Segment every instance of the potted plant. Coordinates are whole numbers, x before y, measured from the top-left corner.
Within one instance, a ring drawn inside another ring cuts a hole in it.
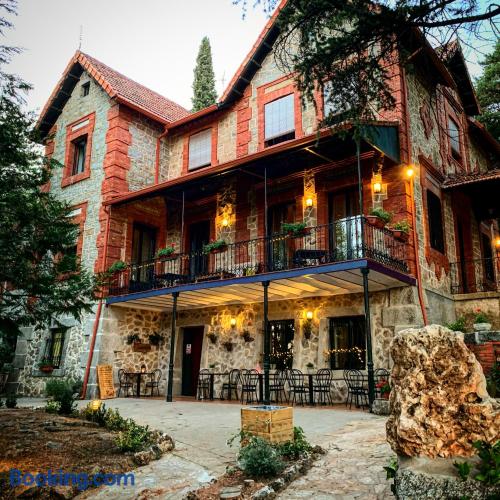
[[[217,334],[213,331],[209,331],[207,334],[207,336],[213,345],[214,344],[215,344],[217,340]]]
[[[308,362],[306,365],[307,370],[309,374],[313,373],[314,369],[314,364],[312,362]]]
[[[241,335],[245,342],[250,342],[254,341],[254,339],[251,335],[249,331],[245,329],[242,333]]]
[[[391,391],[391,387],[388,381],[384,379],[382,379],[376,384],[376,388],[380,390],[381,397],[384,399],[388,399]]]
[[[311,338],[313,325],[312,319],[305,319],[303,325],[303,332],[304,338],[308,340]]]
[[[294,223],[282,223],[282,231],[286,233],[293,238],[302,237],[310,233],[310,229],[305,222],[296,222]]]
[[[387,223],[389,223],[392,217],[390,213],[386,211],[381,208],[375,208],[370,211],[370,214],[366,218],[368,223],[373,226],[381,229],[384,228]]]
[[[109,267],[108,272],[111,274],[115,274],[123,271],[127,268],[127,264],[124,262],[120,260],[119,260],[115,262]]]
[[[474,322],[473,327],[475,331],[488,331],[490,330],[492,325],[489,322],[487,315],[480,310],[481,309],[476,309],[474,318]]]
[[[159,332],[155,332],[149,335],[148,334],[149,343],[153,346],[159,346],[160,344],[163,340],[163,336],[158,333]]]
[[[233,343],[230,341],[224,341],[222,344],[226,349],[229,353],[230,352],[233,350]]]
[[[410,229],[410,225],[409,225],[408,221],[404,220],[394,223],[391,229],[395,238],[401,241],[406,242],[408,241]]]
[[[208,367],[209,367],[209,370],[214,371],[216,367],[217,363],[210,363]]]
[[[48,358],[44,357],[38,364],[38,367],[41,372],[49,374],[53,372],[55,368],[52,363]]]
[[[175,251],[174,244],[171,244],[171,245],[164,248],[159,249],[157,252],[157,258],[164,260],[171,260],[176,259],[178,255]]]
[[[131,334],[127,336],[127,344],[130,345],[140,342],[140,338],[138,334]]]
[[[227,243],[224,239],[220,239],[218,240],[214,240],[203,246],[203,253],[206,254],[213,253],[215,254],[224,252],[227,248]]]

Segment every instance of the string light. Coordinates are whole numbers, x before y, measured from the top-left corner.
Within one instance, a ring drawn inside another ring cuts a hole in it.
[[[358,347],[353,347],[351,348],[344,348],[325,350],[324,353],[327,358],[337,354],[353,354],[357,357],[360,362],[364,362],[364,356],[365,350]]]

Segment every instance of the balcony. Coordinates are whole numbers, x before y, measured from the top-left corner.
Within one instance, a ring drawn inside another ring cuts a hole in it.
[[[116,297],[131,294],[139,294],[153,290],[163,290],[167,293],[180,287],[185,289],[187,285],[200,285],[206,288],[227,283],[264,281],[292,276],[297,277],[314,269],[325,269],[335,263],[359,262],[365,259],[379,264],[378,269],[394,271],[398,276],[408,274],[405,251],[406,244],[394,237],[392,231],[375,227],[367,223],[363,217],[357,216],[343,219],[331,224],[308,228],[299,234],[276,234],[272,236],[228,244],[212,252],[201,250],[193,252],[176,254],[166,257],[128,266],[125,270],[115,274],[110,283],[109,296]]]
[[[450,264],[451,274],[451,294],[465,294],[489,292],[500,292],[500,256],[487,258],[477,259],[473,259],[455,262]]]

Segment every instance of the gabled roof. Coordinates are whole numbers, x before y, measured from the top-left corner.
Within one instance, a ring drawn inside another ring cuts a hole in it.
[[[155,120],[165,124],[181,119],[189,115],[189,111],[178,104],[166,98],[146,87],[130,79],[94,58],[78,50],[67,66],[62,76],[48,100],[41,113],[37,123],[37,128],[40,132],[42,138],[44,138],[57,119],[78,81],[83,71],[87,71],[109,96],[137,110]]]

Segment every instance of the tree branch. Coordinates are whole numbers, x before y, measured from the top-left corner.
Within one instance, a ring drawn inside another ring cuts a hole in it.
[[[478,15],[468,16],[457,18],[446,19],[441,21],[427,22],[416,22],[410,23],[412,26],[426,28],[434,28],[455,25],[477,22],[482,20],[491,19],[496,16],[500,14],[500,6],[498,6],[493,10],[491,10]]]

